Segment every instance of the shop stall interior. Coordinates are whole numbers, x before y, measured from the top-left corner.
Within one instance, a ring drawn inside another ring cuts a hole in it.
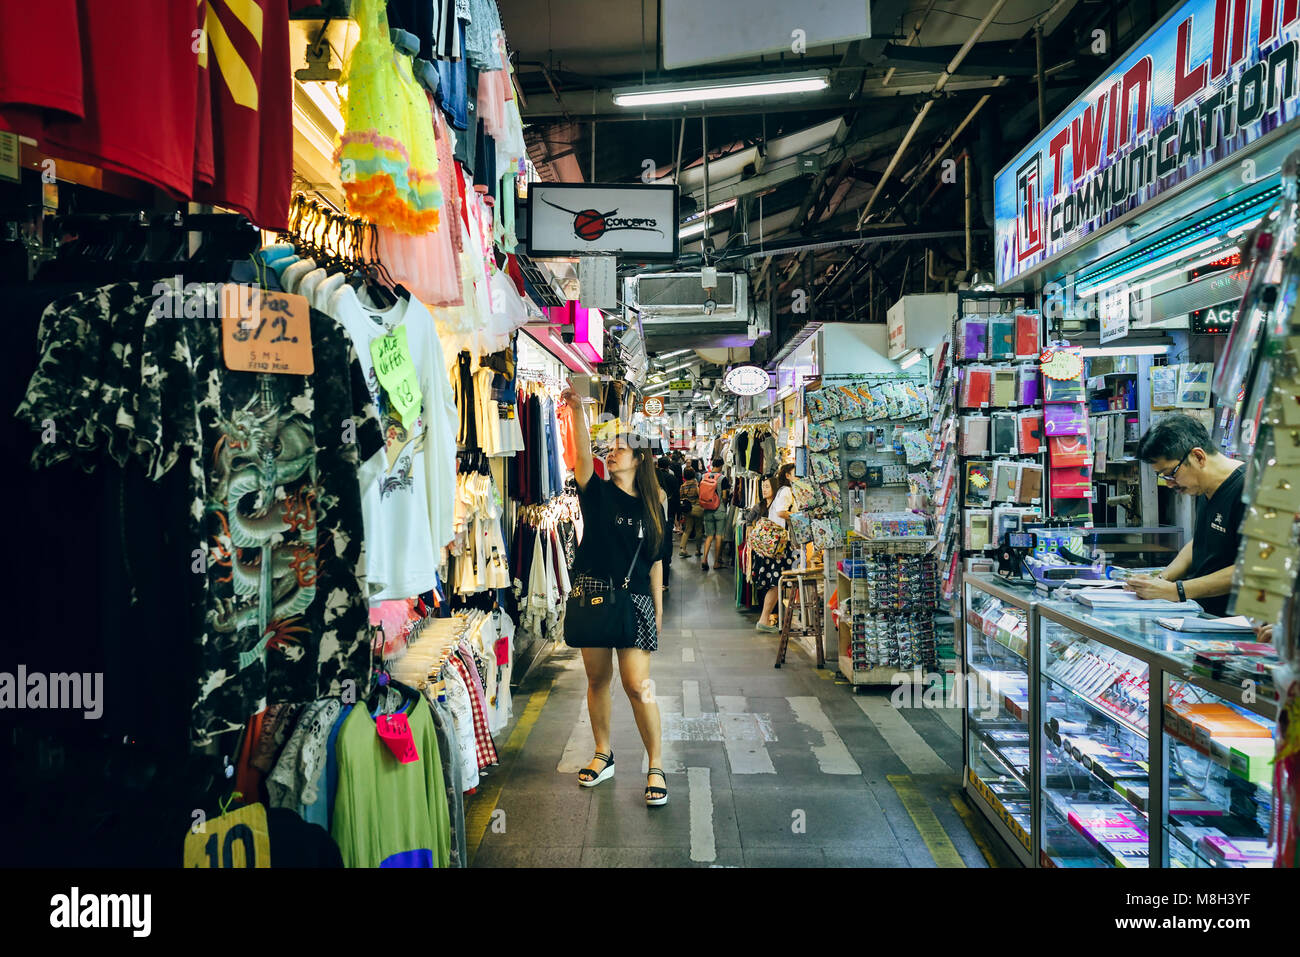
[[[1216,0],[1016,0],[818,5],[795,23],[778,0],[693,4],[683,0],[253,0],[52,2],[0,6],[0,301],[6,314],[0,424],[16,536],[2,570],[12,605],[36,612],[0,644],[0,766],[11,829],[0,863],[18,868],[469,867],[1282,869],[1300,866],[1300,532],[1300,84],[1297,4]],[[790,831],[791,794],[817,828]]]

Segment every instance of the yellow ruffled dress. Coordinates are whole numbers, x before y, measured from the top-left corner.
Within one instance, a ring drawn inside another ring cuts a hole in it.
[[[353,12],[362,33],[350,56],[343,79],[348,93],[342,105],[345,127],[335,154],[351,213],[404,234],[419,235],[438,229],[442,197],[438,179],[438,155],[429,100],[414,78],[410,59],[391,44],[384,0],[354,0]]]

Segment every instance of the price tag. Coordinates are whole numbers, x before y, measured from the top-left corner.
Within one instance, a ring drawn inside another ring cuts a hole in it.
[[[416,370],[409,350],[406,327],[400,325],[394,333],[372,340],[370,350],[376,374],[393,407],[400,416],[403,424],[410,430],[414,425],[422,408],[422,399]]]
[[[419,758],[407,716],[401,713],[392,715],[381,715],[377,720],[377,734],[402,764],[416,762]]]
[[[230,370],[301,375],[311,375],[314,369],[310,332],[309,305],[305,297],[286,293],[265,291],[255,286],[226,284],[221,287],[221,307],[224,362]]]
[[[183,862],[184,868],[267,868],[271,867],[269,834],[265,807],[259,803],[242,807],[192,828],[185,838]]]

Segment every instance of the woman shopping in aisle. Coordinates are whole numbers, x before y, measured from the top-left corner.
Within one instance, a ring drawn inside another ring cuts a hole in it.
[[[574,635],[580,645],[588,681],[587,698],[596,751],[591,763],[578,773],[580,786],[593,787],[615,775],[611,735],[613,656],[617,649],[620,676],[649,758],[645,804],[658,807],[668,802],[667,780],[660,766],[662,755],[660,714],[650,678],[650,653],[656,651],[663,616],[662,575],[664,551],[672,546],[665,520],[666,497],[660,487],[649,439],[635,433],[619,433],[605,458],[607,481],[595,476],[590,435],[577,393],[570,386],[560,395],[572,419],[576,458],[575,474],[585,530],[575,561],[575,584],[578,589],[597,591],[625,586],[631,600],[634,622],[632,635]]]
[[[696,557],[701,556],[703,510],[699,503],[699,483],[696,471],[690,466],[684,469],[679,495],[681,513],[683,517],[683,528],[680,543],[680,557],[688,557],[688,546],[693,537],[696,541]]]
[[[751,580],[756,589],[766,589],[757,628],[761,632],[774,633],[779,632],[778,626],[767,623],[777,603],[780,575],[793,566],[795,552],[787,545],[778,556],[770,558],[757,554],[753,555]],[[793,492],[789,481],[794,469],[792,464],[783,465],[773,476],[763,479],[761,491],[767,518],[784,529],[793,507]]]

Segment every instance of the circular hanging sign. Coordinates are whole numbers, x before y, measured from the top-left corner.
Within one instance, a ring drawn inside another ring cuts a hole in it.
[[[644,400],[643,405],[643,413],[648,417],[655,417],[663,414],[664,410],[664,403],[662,398],[658,397],[649,397]]]
[[[1059,350],[1045,350],[1040,357],[1040,368],[1044,377],[1059,381],[1066,381],[1080,378],[1083,371],[1083,358],[1078,352]]]
[[[760,367],[753,365],[732,367],[726,374],[724,378],[724,387],[732,393],[743,396],[749,396],[756,395],[770,388],[770,378],[768,372]]]

